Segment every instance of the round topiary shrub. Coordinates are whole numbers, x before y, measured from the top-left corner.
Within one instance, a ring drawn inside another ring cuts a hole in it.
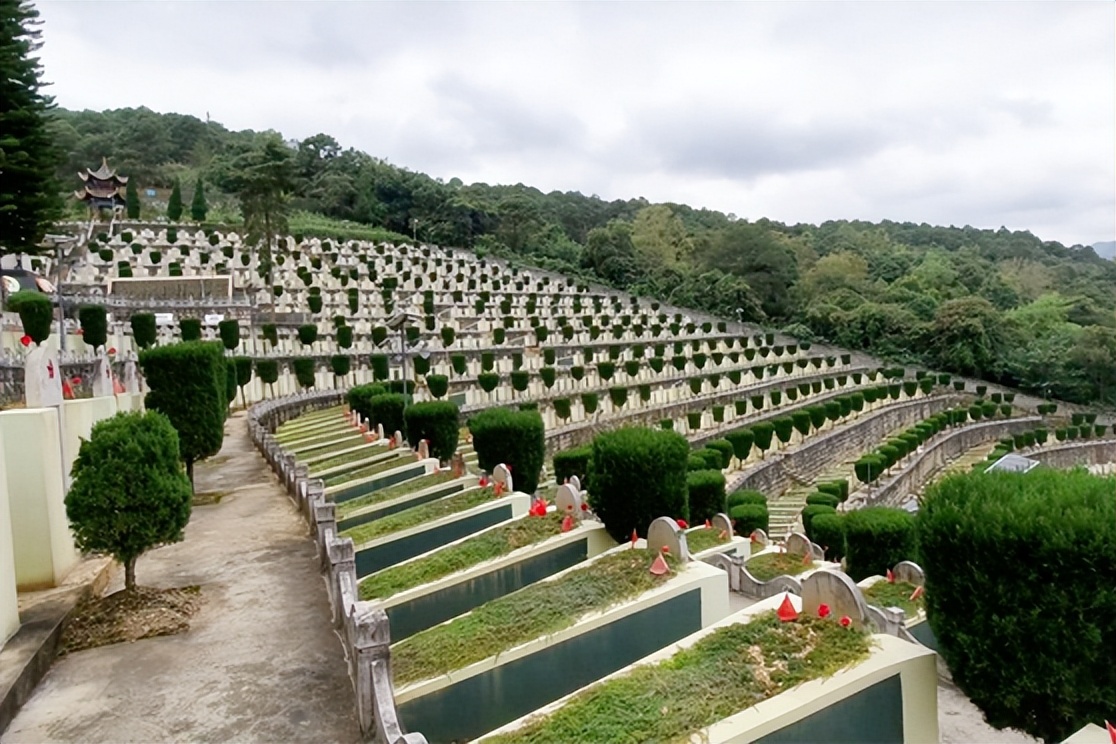
[[[837,513],[822,513],[814,516],[811,521],[809,539],[822,547],[825,552],[826,560],[838,562],[844,557],[846,550],[845,545],[844,516]]]
[[[767,502],[766,496],[761,492],[755,490],[745,489],[741,489],[728,495],[726,499],[726,508],[730,510],[734,507],[743,504],[757,504],[766,506]]]
[[[65,498],[66,511],[77,547],[84,552],[108,553],[125,566],[125,591],[136,588],[135,565],[138,557],[151,547],[181,541],[190,516],[193,492],[179,460],[179,438],[169,420],[157,411],[144,412],[122,413],[94,424],[89,440],[82,440],[78,456],[73,466],[73,483]]]
[[[747,536],[758,529],[762,530],[766,533],[769,528],[769,512],[766,504],[743,503],[731,508],[728,515],[733,523],[734,533]]]
[[[599,434],[593,441],[588,486],[590,503],[612,537],[618,541],[626,541],[634,530],[644,537],[651,520],[663,516],[686,518],[688,444],[684,437],[674,432],[641,428],[623,428]]]
[[[819,504],[831,507],[835,509],[840,503],[840,498],[836,496],[818,491],[807,495],[806,501],[806,505]]]
[[[351,367],[351,358],[347,355],[332,355],[330,359],[330,366],[333,373],[336,377],[343,377],[349,374]]]
[[[220,321],[218,327],[219,335],[226,350],[234,350],[238,347],[240,340],[240,334],[239,323],[237,319],[228,319]]]
[[[406,407],[405,395],[398,393],[389,393],[374,394],[367,400],[368,417],[372,426],[382,425],[385,433],[389,436],[396,431],[405,432],[404,411]]]
[[[1012,727],[1049,742],[1060,742],[1088,723],[1111,719],[1116,692],[1112,650],[1116,648],[1116,505],[1113,479],[1091,476],[1086,472],[1039,468],[1027,473],[972,473],[944,478],[927,489],[917,520],[929,622],[955,682],[996,728]]]
[[[85,344],[95,349],[105,346],[107,342],[107,331],[108,327],[107,316],[104,306],[100,305],[83,305],[78,310],[79,320],[82,331],[83,340]]]
[[[516,490],[530,494],[536,490],[545,455],[544,424],[538,411],[515,411],[497,408],[484,411],[472,417],[468,424],[480,467],[491,473],[497,464],[503,463],[511,467]]]
[[[129,318],[135,344],[141,349],[146,349],[154,345],[157,339],[157,329],[156,318],[153,313],[135,313]]]
[[[420,440],[425,439],[429,442],[430,455],[443,462],[448,461],[457,449],[460,426],[458,405],[448,402],[432,401],[428,402],[416,403],[406,408],[404,418],[408,440],[412,448],[417,448]]]
[[[433,397],[437,399],[443,398],[447,394],[448,390],[449,380],[446,375],[430,374],[425,377],[428,389]]]
[[[592,451],[590,444],[580,447],[572,448],[555,453],[553,457],[553,464],[555,479],[558,484],[563,484],[572,476],[577,476],[584,487],[589,469],[589,462]]]
[[[7,302],[7,309],[19,313],[24,332],[35,344],[42,344],[50,337],[53,314],[53,307],[50,299],[47,295],[34,291],[22,290],[10,295]]]
[[[706,444],[706,448],[715,450],[721,453],[721,464],[719,469],[728,468],[735,451],[732,443],[727,439],[718,439],[710,441]]]
[[[181,338],[183,342],[199,341],[202,335],[201,330],[201,320],[194,318],[182,318],[179,323]]]
[[[814,517],[823,514],[835,514],[836,510],[832,506],[820,504],[807,504],[802,510],[801,515],[804,531],[807,536],[811,536],[811,522]]]
[[[312,358],[296,358],[293,362],[293,366],[296,378],[300,386],[306,388],[313,387],[316,380],[316,361]]]
[[[706,469],[697,471],[688,472],[686,480],[688,499],[688,509],[689,519],[696,524],[700,523],[725,510],[725,489],[726,481],[724,475],[718,470]]]
[[[873,575],[882,575],[896,564],[904,560],[915,560],[917,546],[914,519],[909,513],[901,509],[886,507],[871,507],[852,511],[845,516],[846,559],[848,573],[856,582]]]

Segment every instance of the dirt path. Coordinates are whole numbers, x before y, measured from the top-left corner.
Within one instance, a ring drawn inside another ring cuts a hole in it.
[[[139,584],[157,587],[201,585],[204,603],[187,634],[83,651],[58,660],[0,741],[4,744],[19,742],[285,741],[352,742],[359,740],[352,692],[339,640],[333,634],[326,593],[305,524],[249,442],[243,412],[228,420],[222,453],[197,467],[198,492],[225,492],[219,503],[195,508],[183,542],[147,553],[136,565]],[[117,575],[109,591],[122,587],[122,576]]]

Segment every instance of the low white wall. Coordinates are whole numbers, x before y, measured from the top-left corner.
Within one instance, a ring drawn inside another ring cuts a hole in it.
[[[18,629],[20,624],[18,610],[14,551],[5,462],[0,456],[0,648]],[[3,436],[0,432],[0,451],[3,451]]]
[[[73,544],[64,505],[65,490],[59,414],[55,408],[0,411],[0,423],[12,526],[16,581],[19,588],[28,589],[55,586],[77,562],[79,555]]]

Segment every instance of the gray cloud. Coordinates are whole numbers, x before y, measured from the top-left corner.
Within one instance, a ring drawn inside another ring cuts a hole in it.
[[[44,65],[59,105],[76,108],[148,107],[212,117],[232,128],[276,129],[297,139],[322,131],[378,157],[440,177],[581,191],[611,199],[641,196],[787,222],[885,218],[1030,230],[1047,239],[1086,243],[1116,237],[1116,41],[1112,34],[1116,5],[1105,3],[687,3],[683,4],[228,2],[91,3],[50,1],[41,4],[45,25]]]

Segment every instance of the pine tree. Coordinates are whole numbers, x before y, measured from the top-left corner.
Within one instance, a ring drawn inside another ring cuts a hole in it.
[[[175,222],[179,221],[183,213],[183,206],[180,181],[176,178],[169,198],[167,210],[167,217],[170,221]]]
[[[204,181],[199,177],[196,182],[195,188],[191,205],[191,216],[194,221],[200,223],[205,221],[208,212],[204,188]]]
[[[137,189],[134,178],[130,178],[127,183],[126,188],[126,215],[129,220],[138,220],[140,216],[140,211],[141,207]]]
[[[59,158],[47,129],[47,119],[54,100],[42,93],[41,66],[35,54],[41,46],[38,13],[29,2],[21,0],[0,0],[0,255],[12,253],[36,253],[49,224],[61,216],[62,208],[58,187],[52,176]]]

